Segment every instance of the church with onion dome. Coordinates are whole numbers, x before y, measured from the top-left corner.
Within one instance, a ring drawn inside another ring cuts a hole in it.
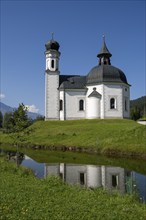
[[[107,47],[105,42],[105,38],[103,36],[103,43],[100,51],[97,55],[98,60],[98,64],[89,71],[89,73],[87,69],[87,74],[83,76],[77,75],[64,75],[60,73],[59,66],[60,53],[59,48],[60,46],[58,42],[53,39],[53,36],[52,39],[46,43],[45,47],[46,47],[45,55],[46,59],[45,82],[45,120],[67,120],[90,119],[123,118],[129,118],[130,112],[130,86],[127,80],[126,76],[123,71],[116,67],[112,65],[110,59],[112,55],[109,51]]]

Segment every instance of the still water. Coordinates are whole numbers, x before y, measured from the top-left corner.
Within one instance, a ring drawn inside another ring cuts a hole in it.
[[[36,177],[40,178],[44,178],[51,175],[60,177],[64,181],[70,184],[79,184],[83,186],[92,188],[101,187],[110,191],[114,190],[118,190],[121,194],[127,193],[131,194],[135,193],[138,194],[140,202],[146,203],[146,175],[136,172],[136,171],[110,165],[102,165],[84,164],[62,163],[57,162],[53,163],[39,163],[25,154],[19,152],[9,151],[5,151],[1,150],[0,152],[7,154],[8,159],[15,162],[19,165],[27,167],[32,169]]]

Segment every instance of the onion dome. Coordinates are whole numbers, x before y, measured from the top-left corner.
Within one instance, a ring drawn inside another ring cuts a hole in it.
[[[58,51],[60,46],[58,42],[53,39],[53,32],[52,35],[52,39],[50,40],[45,44],[46,50],[54,50]]]
[[[122,70],[119,69],[111,65],[106,65],[103,64],[96,66],[92,68],[90,72],[88,73],[87,78],[87,84],[104,83],[104,82],[113,83],[123,83],[128,84],[127,79],[125,75]]]
[[[48,41],[45,45],[46,49],[47,50],[54,50],[58,51],[60,46],[58,42],[53,40]]]

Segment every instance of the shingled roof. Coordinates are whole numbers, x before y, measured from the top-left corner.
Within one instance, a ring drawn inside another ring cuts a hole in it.
[[[85,89],[86,87],[86,76],[82,76],[72,75],[68,76],[70,75],[60,75],[60,77],[59,84],[60,84],[59,88],[60,90],[63,89]]]

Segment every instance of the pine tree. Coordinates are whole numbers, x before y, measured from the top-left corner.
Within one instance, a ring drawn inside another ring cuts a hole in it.
[[[0,112],[0,128],[2,128],[3,120],[3,116],[1,110]]]

